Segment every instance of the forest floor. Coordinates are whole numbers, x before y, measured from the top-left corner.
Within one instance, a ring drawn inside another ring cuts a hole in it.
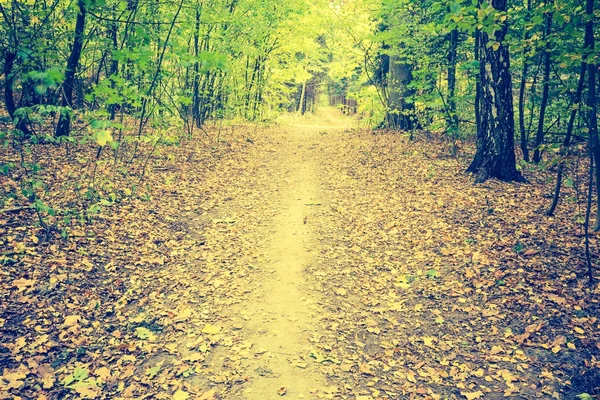
[[[0,213],[0,245],[4,249],[0,274],[0,399],[57,399],[61,398],[213,400],[326,399],[572,399],[581,392],[593,393],[600,381],[597,367],[600,343],[598,313],[599,289],[587,286],[580,222],[581,207],[573,200],[581,190],[577,181],[567,191],[556,217],[543,216],[552,185],[542,171],[526,171],[530,184],[489,183],[473,186],[473,177],[463,173],[467,160],[449,157],[436,137],[411,141],[400,133],[378,133],[354,127],[353,120],[331,109],[316,117],[292,118],[271,127],[243,127],[223,135],[218,145],[191,144],[157,156],[147,177],[153,196],[131,197],[104,210],[94,223],[73,228],[68,239],[45,238],[27,211]],[[61,162],[64,174],[52,176],[58,202],[71,174],[81,173],[81,166],[64,156],[49,154],[41,160],[48,166]],[[596,237],[592,237],[592,248],[597,255]]]

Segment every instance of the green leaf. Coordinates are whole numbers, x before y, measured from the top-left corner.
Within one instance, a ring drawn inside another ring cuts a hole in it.
[[[111,132],[107,130],[101,130],[103,131],[99,131],[95,134],[98,145],[103,146],[104,146],[108,143],[113,142],[113,138]]]
[[[162,363],[160,363],[155,366],[155,367],[150,368],[145,371],[145,374],[148,375],[149,379],[153,379],[158,375],[162,368]]]
[[[152,332],[148,329],[144,327],[139,327],[135,329],[135,334],[138,338],[143,340],[148,339],[152,339],[154,336]]]
[[[312,350],[309,355],[310,357],[314,358],[316,362],[321,363],[330,362],[336,364],[340,364],[340,362],[337,358],[330,356],[325,356],[319,352],[315,350]]]
[[[436,279],[439,275],[439,273],[434,269],[429,269],[426,274],[429,279]]]
[[[87,378],[89,377],[89,370],[86,368],[78,367],[74,369],[73,375],[76,381],[82,381]]]
[[[74,383],[75,382],[81,382],[88,378],[89,376],[89,370],[86,368],[81,367],[77,367],[73,372],[71,375],[69,375],[65,376],[61,382],[64,386],[68,386]]]

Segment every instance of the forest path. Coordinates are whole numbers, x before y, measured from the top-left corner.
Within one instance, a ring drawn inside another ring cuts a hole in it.
[[[594,391],[596,379],[578,376],[582,365],[596,365],[597,353],[582,350],[597,345],[597,291],[590,292],[584,272],[576,222],[543,218],[545,186],[522,187],[495,182],[475,187],[463,164],[439,149],[441,144],[392,132],[353,129],[351,120],[332,108],[318,115],[288,116],[277,125],[216,126],[183,146],[173,146],[147,171],[153,192],[108,208],[93,225],[71,230],[69,239],[20,255],[22,261],[3,265],[0,287],[4,289],[0,309],[0,398],[72,398],[206,400],[328,399],[370,400],[413,399],[503,399],[507,397],[573,399],[575,394]],[[11,214],[7,219],[15,228],[23,224]],[[573,203],[568,215],[576,215]]]
[[[316,329],[320,314],[318,293],[308,286],[305,274],[306,267],[315,261],[314,255],[321,251],[311,225],[311,219],[315,209],[321,206],[320,189],[320,153],[315,149],[325,133],[324,129],[336,131],[349,128],[353,122],[333,109],[324,109],[314,121],[299,118],[295,121],[289,121],[282,130],[278,145],[268,159],[260,174],[269,174],[258,180],[272,180],[271,192],[264,193],[265,197],[275,198],[273,224],[266,224],[257,233],[264,243],[261,256],[265,261],[263,278],[246,300],[236,306],[234,313],[239,315],[244,339],[250,342],[259,357],[243,363],[250,380],[237,395],[239,399],[265,400],[278,398],[284,394],[292,398],[313,398],[326,387],[325,377],[319,370],[319,365],[311,357],[311,338],[318,337]]]

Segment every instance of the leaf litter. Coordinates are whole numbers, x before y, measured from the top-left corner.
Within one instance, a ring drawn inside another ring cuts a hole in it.
[[[421,398],[425,399],[570,398],[586,387],[582,372],[598,368],[598,290],[586,287],[575,205],[565,203],[556,219],[543,217],[543,194],[549,190],[541,176],[528,186],[492,182],[474,187],[462,172],[465,164],[440,154],[438,145],[424,142],[412,143],[400,134],[328,130],[328,135],[307,135],[299,154],[317,164],[319,187],[318,198],[302,203],[308,211],[302,223],[316,235],[312,259],[300,284],[308,295],[297,300],[315,309],[312,332],[304,332],[306,352],[285,357],[299,377],[308,370],[323,375],[325,383],[313,389],[307,398],[371,399]],[[151,202],[134,197],[107,211],[92,225],[79,226],[67,240],[48,243],[31,239],[18,215],[1,215],[4,234],[27,250],[2,268],[0,315],[0,398],[221,399],[252,398],[252,393],[243,393],[273,356],[272,350],[258,347],[251,340],[247,322],[269,315],[257,310],[241,311],[273,272],[266,253],[287,176],[279,147],[286,143],[286,130],[277,126],[260,130],[240,129],[209,155],[204,146],[181,149],[176,162],[165,157],[148,177],[154,187]],[[295,387],[291,384],[272,387],[273,395],[290,397]]]

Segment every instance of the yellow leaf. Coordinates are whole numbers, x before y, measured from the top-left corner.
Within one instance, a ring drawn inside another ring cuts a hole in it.
[[[193,362],[194,362],[206,359],[204,358],[206,357],[202,354],[197,352],[194,352],[184,357],[183,360]]]
[[[472,375],[478,377],[482,378],[484,374],[484,370],[481,368],[478,369],[472,372]]]
[[[216,390],[213,389],[207,392],[206,392],[200,396],[198,400],[216,400]]]
[[[81,317],[77,315],[71,315],[66,317],[63,323],[63,327],[70,327],[78,325],[80,321]]]
[[[35,280],[30,280],[22,278],[19,279],[15,280],[14,280],[12,284],[13,286],[18,288],[19,291],[23,291],[28,288],[33,286],[35,284]]]
[[[575,326],[574,331],[579,334],[584,334],[585,332],[582,328],[578,327],[576,327]]]
[[[467,398],[469,400],[473,400],[481,398],[484,394],[482,391],[478,391],[476,392],[461,392],[461,394]]]
[[[95,375],[103,382],[108,382],[106,381],[110,378],[111,374],[110,370],[106,367],[100,367],[95,371]]]
[[[186,400],[189,398],[189,394],[186,392],[181,390],[177,390],[174,394],[173,396],[173,400]]]
[[[44,389],[50,389],[53,387],[56,380],[55,376],[51,374],[45,374],[41,379],[43,386]]]
[[[95,386],[74,386],[73,389],[79,394],[81,398],[85,398],[94,399],[99,396],[99,388]]]
[[[423,337],[423,341],[426,347],[434,348],[435,347],[434,342],[436,339],[433,337]]]
[[[216,334],[220,332],[221,328],[213,325],[208,324],[207,323],[203,329],[202,328],[202,333],[209,334]]]
[[[193,310],[190,308],[186,308],[182,310],[174,319],[175,322],[181,322],[186,320],[190,318],[192,315]]]

